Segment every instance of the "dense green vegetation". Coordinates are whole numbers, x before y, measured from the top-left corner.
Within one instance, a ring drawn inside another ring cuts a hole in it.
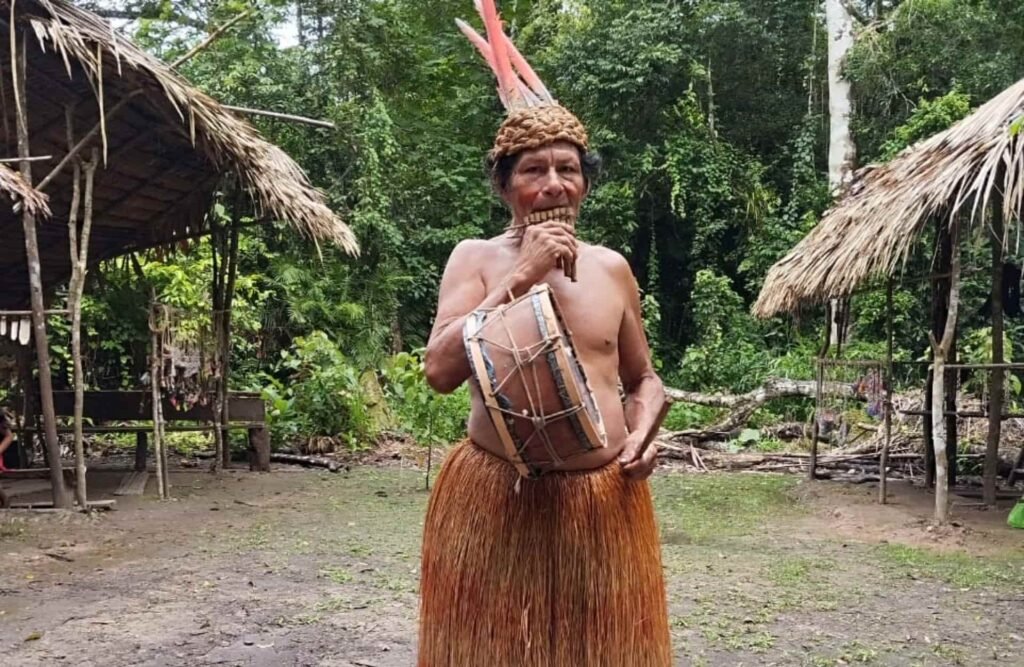
[[[244,239],[234,319],[234,388],[264,390],[271,404],[277,443],[327,434],[354,448],[366,444],[381,425],[366,409],[377,378],[400,423],[421,437],[457,437],[467,396],[434,397],[422,381],[416,351],[426,344],[441,271],[451,249],[460,238],[497,234],[507,219],[483,177],[482,158],[501,116],[490,75],[453,24],[456,17],[475,19],[471,0],[167,0],[99,3],[143,16],[124,27],[148,49],[169,61],[202,38],[203,27],[219,25],[244,7],[258,10],[182,69],[192,81],[224,102],[333,120],[336,131],[256,118],[257,126],[298,160],[358,235],[364,252],[357,261],[297,238],[281,223],[254,229]],[[828,116],[823,15],[817,0],[642,2],[621,0],[518,0],[499,3],[512,35],[558,97],[584,119],[607,167],[583,211],[581,235],[625,253],[643,289],[646,321],[659,368],[669,383],[693,389],[745,391],[771,375],[810,378],[813,351],[820,341],[821,313],[758,323],[748,314],[766,270],[812,227],[831,200],[825,170]],[[854,85],[854,128],[860,163],[889,158],[905,146],[948,126],[1024,74],[1024,10],[1017,0],[876,0],[851,2],[864,16],[846,72]],[[151,288],[165,301],[202,313],[209,301],[210,252],[205,242],[188,252],[152,253],[108,264],[94,274],[86,306],[89,380],[95,387],[136,385],[146,346],[145,307]],[[898,356],[919,359],[926,351],[927,284],[909,282],[895,294]],[[851,336],[854,353],[878,355],[884,348],[884,293],[868,291],[854,299]],[[966,357],[984,359],[986,272],[968,278],[963,324]],[[1024,323],[1010,319],[1008,338],[1020,356]],[[979,242],[968,261],[985,268],[988,250]],[[910,261],[907,274],[918,275],[929,258],[925,252]],[[677,423],[704,419],[709,415],[694,409],[674,416]],[[283,46],[278,33],[296,31],[298,35]]]

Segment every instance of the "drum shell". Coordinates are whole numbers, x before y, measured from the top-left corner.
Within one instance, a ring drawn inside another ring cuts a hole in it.
[[[511,458],[516,450],[530,474],[557,467],[560,463],[597,448],[606,446],[606,438],[600,413],[586,380],[585,373],[574,352],[571,338],[549,287],[542,285],[500,309],[475,313],[467,323],[466,344],[474,376],[488,405],[490,416]]]

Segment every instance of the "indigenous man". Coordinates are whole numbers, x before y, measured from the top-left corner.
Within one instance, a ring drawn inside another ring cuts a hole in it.
[[[470,383],[472,400],[467,439],[449,454],[433,492],[425,520],[421,578],[419,667],[669,667],[671,655],[659,540],[647,479],[656,463],[656,449],[648,444],[662,421],[666,399],[662,383],[654,371],[641,320],[638,288],[627,261],[615,251],[577,241],[572,223],[589,188],[596,157],[589,153],[586,131],[574,115],[556,103],[513,110],[500,129],[488,160],[493,187],[511,211],[512,223],[505,234],[489,240],[464,240],[453,250],[441,282],[438,308],[425,359],[427,381],[437,392],[451,392],[473,376],[464,341],[463,326],[472,311],[500,307],[541,283],[549,284],[573,337],[574,353],[583,366],[607,432],[607,445],[547,467],[538,477],[522,478],[511,464],[476,383]],[[564,219],[530,224],[530,214],[560,208],[571,212]],[[563,267],[575,263],[575,283],[566,277]],[[503,33],[488,31],[491,44]],[[482,14],[494,3],[484,2]]]

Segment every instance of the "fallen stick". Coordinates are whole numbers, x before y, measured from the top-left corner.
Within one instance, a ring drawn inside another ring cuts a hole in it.
[[[336,461],[322,457],[279,453],[272,453],[269,459],[273,462],[286,463],[290,463],[313,467],[320,467],[328,469],[330,472],[337,473],[343,468],[342,464]]]

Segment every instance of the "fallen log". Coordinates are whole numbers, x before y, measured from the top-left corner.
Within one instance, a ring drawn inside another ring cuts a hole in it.
[[[665,391],[670,403],[687,403],[729,410],[728,416],[706,429],[693,429],[674,432],[667,436],[673,439],[711,440],[735,438],[754,412],[770,401],[786,398],[815,398],[818,384],[812,380],[797,380],[770,378],[760,387],[744,394],[703,393],[693,392],[667,387]],[[825,395],[854,400],[862,399],[855,390],[853,383],[828,382],[822,385],[822,390]]]
[[[345,467],[342,463],[328,458],[316,456],[279,453],[271,453],[270,458],[270,462],[289,463],[312,467],[320,467],[328,469],[330,472],[337,473]]]

